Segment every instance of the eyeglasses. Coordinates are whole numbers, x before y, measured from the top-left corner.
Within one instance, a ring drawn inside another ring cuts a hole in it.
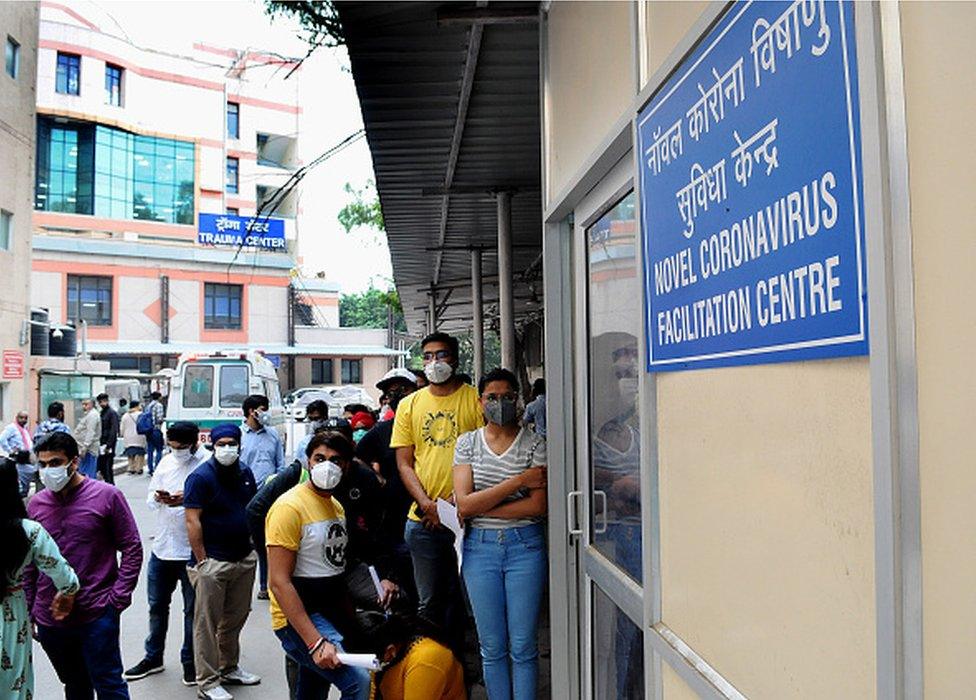
[[[422,358],[423,356],[424,361],[428,361],[436,359],[441,360],[452,358],[451,351],[447,350],[437,350],[439,351],[428,352],[424,352]]]

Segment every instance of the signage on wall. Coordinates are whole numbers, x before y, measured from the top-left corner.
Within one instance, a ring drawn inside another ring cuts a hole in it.
[[[648,362],[650,372],[856,355],[868,353],[866,283],[861,182],[859,107],[852,3],[835,0],[797,0],[793,2],[735,2],[637,116]]]
[[[246,217],[223,214],[199,213],[198,244],[212,246],[243,247],[277,251],[286,251],[287,247],[283,220],[264,217]]]
[[[25,358],[23,352],[12,350],[4,350],[2,353],[2,379],[22,379],[24,376],[24,368]]]

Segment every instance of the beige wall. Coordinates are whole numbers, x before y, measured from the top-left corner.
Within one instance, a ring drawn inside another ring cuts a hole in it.
[[[710,4],[704,0],[683,0],[678,2],[655,0],[650,2],[643,2],[644,23],[646,34],[646,66],[642,82],[642,88],[661,66],[666,58],[670,55],[678,41],[689,31],[694,23]]]
[[[658,375],[658,426],[660,477],[662,604],[664,622],[746,696],[760,698],[865,698],[874,696],[875,651],[873,504],[868,360],[859,359],[777,364]]]
[[[549,86],[547,119],[550,143],[559,145],[549,151],[550,168],[548,182],[549,197],[559,193],[573,174],[609,132],[612,126],[623,114],[635,93],[635,80],[633,75],[631,5],[627,2],[613,1],[597,2],[591,1],[573,2],[562,0],[551,4],[548,22]]]
[[[972,79],[976,50],[971,30],[976,24],[976,4],[930,2],[901,4],[901,12],[909,154],[910,205],[914,257],[922,515],[924,670],[925,692],[928,698],[972,697],[973,685],[970,666],[976,643],[976,473],[976,449],[973,445],[973,398],[976,394],[976,373],[973,369],[976,328],[972,304],[976,294],[976,237],[973,232],[976,208],[972,167],[976,159],[976,138],[972,130],[972,111],[976,101],[976,84]]]
[[[698,700],[699,696],[684,681],[668,664],[662,662],[662,687],[664,700]]]
[[[30,358],[30,345],[20,346],[19,339],[22,321],[29,318],[29,306],[31,215],[33,204],[35,145],[36,57],[38,30],[38,4],[31,2],[0,3],[0,45],[5,50],[8,35],[20,44],[20,64],[16,79],[10,77],[0,65],[0,208],[12,214],[12,232],[9,250],[0,250],[0,268],[3,278],[0,312],[0,349],[23,353],[25,378],[28,373]],[[29,382],[25,380],[0,380],[1,399],[0,404],[0,424],[5,424],[28,404]]]

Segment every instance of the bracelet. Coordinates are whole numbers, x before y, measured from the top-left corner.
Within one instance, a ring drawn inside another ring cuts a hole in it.
[[[310,656],[314,656],[314,655],[323,645],[326,641],[324,637],[320,637],[316,642],[308,646],[308,649]]]

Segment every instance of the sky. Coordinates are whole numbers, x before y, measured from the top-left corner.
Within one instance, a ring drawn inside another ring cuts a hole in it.
[[[340,283],[343,293],[363,291],[373,285],[384,289],[393,282],[386,236],[371,230],[355,230],[347,234],[337,220],[338,211],[351,199],[344,189],[346,183],[362,189],[373,176],[367,142],[363,138],[309,173],[299,185],[299,205],[303,211],[298,232],[303,274],[310,277],[324,271],[326,279]],[[188,55],[195,40],[236,49],[256,48],[291,56],[304,56],[309,48],[300,38],[297,22],[287,17],[272,18],[264,12],[264,3],[250,0],[194,1],[127,0],[123,1],[93,0],[75,5],[82,12],[85,5],[93,5],[110,19],[103,28],[109,32],[112,21],[134,44]],[[290,79],[300,79],[299,93],[303,112],[300,141],[303,162],[308,162],[362,127],[362,118],[345,50],[341,49],[318,49]]]

